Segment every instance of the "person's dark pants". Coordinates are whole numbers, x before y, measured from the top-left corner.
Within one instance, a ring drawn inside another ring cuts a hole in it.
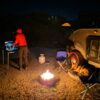
[[[28,66],[28,50],[27,46],[20,46],[19,49],[19,65],[21,69],[23,67],[23,63],[25,68]]]

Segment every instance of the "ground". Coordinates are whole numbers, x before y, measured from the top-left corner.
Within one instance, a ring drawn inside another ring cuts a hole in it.
[[[2,62],[1,61],[0,68],[0,100],[81,100],[82,96],[81,91],[83,91],[85,88],[83,83],[79,80],[73,78],[69,76],[69,74],[60,69],[58,63],[57,65],[56,56],[57,49],[49,48],[32,48],[34,49],[30,49],[30,53],[31,57],[30,56],[29,64],[27,70],[18,71],[20,70],[16,67],[14,67],[14,63],[16,62],[11,63],[13,62],[10,59],[10,65],[8,70],[7,68],[7,64],[2,64]],[[42,84],[38,81],[39,76],[47,70],[47,69],[55,75],[57,79],[59,79],[54,86],[50,87],[48,87]],[[85,100],[92,100],[90,99],[96,100],[100,100],[100,95],[99,97],[100,89],[100,84],[95,85],[97,86],[92,87],[90,91],[87,94]],[[45,53],[46,61],[44,64],[39,64],[38,59],[40,53]]]

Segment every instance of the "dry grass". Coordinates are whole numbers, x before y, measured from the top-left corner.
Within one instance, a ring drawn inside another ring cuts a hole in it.
[[[32,58],[30,61],[29,65],[27,70],[24,70],[20,71],[12,66],[11,65],[9,70],[6,70],[7,65],[0,65],[0,100],[81,100],[82,95],[79,93],[84,90],[84,85],[78,80],[76,80],[72,78],[66,73],[62,70],[57,67],[59,66],[56,62],[55,58],[51,58],[49,59],[49,63],[42,64],[42,65],[37,62],[39,61],[35,58]],[[54,73],[57,78],[59,78],[59,80],[55,86],[54,87],[50,87],[44,86],[38,82],[38,76],[43,73],[43,72],[47,70],[48,69],[53,73]],[[85,100],[91,100],[93,97],[93,100],[100,100],[100,95],[99,97],[100,89],[100,85],[98,85],[92,88],[91,89],[87,95]]]

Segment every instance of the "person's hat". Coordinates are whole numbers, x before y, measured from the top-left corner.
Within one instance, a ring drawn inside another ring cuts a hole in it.
[[[22,29],[20,28],[19,28],[15,31],[18,33],[22,33]]]

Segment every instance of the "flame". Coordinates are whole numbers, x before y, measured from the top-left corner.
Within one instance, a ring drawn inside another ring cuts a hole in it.
[[[41,75],[41,78],[44,80],[49,80],[55,77],[54,76],[51,72],[50,74],[50,72],[48,69],[46,72]]]

